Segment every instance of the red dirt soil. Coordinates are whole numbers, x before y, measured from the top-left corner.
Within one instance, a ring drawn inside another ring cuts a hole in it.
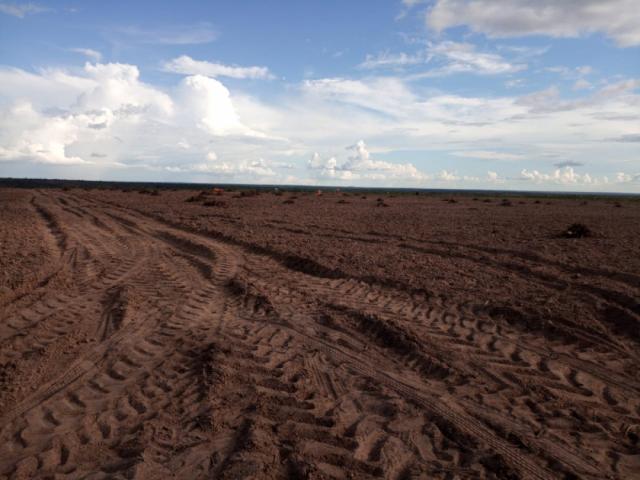
[[[640,478],[640,202],[633,199],[511,198],[508,206],[497,198],[406,196],[296,193],[244,195],[233,192],[160,191],[155,195],[109,190],[2,190],[0,197],[0,478],[502,478],[563,479]],[[573,222],[587,225],[592,236],[574,239],[561,236]]]

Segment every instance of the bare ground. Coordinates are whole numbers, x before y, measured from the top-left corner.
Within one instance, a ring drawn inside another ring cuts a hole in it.
[[[376,197],[290,195],[237,198],[232,192],[185,202],[195,192],[162,192],[157,196],[111,191],[9,190],[0,190],[0,476],[11,478],[581,478],[640,478],[640,348],[640,205],[636,202],[557,200],[512,199],[512,206],[460,197],[455,203],[432,197],[384,198],[387,207],[378,207]],[[587,223],[595,234],[582,240],[557,236],[576,219]]]

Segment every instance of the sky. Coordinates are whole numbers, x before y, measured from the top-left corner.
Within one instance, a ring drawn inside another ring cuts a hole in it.
[[[640,9],[636,0],[458,0],[278,1],[123,1],[71,0],[22,2],[0,0],[0,177],[187,182],[614,192],[640,193]]]

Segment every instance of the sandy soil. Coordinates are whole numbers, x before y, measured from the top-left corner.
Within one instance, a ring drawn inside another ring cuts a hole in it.
[[[496,198],[384,197],[380,207],[376,195],[300,194],[241,196],[235,192],[197,197],[197,192],[163,191],[158,195],[103,190],[3,190],[0,200],[0,478],[469,478],[573,479],[640,478],[640,202],[602,200],[513,198],[509,207]],[[594,232],[590,238],[569,239],[558,236],[572,222],[583,222]]]

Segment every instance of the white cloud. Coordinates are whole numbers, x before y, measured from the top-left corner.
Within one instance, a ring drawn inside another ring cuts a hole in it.
[[[441,181],[450,182],[458,181],[461,178],[454,173],[455,172],[450,172],[446,170],[442,170],[437,176],[436,178]]]
[[[64,164],[74,164],[85,163],[82,158],[67,154],[66,147],[78,139],[82,124],[88,120],[88,116],[46,117],[35,111],[29,102],[21,102],[14,105],[0,116],[0,155],[0,161],[30,160],[39,163]]]
[[[220,175],[226,177],[249,178],[258,179],[264,177],[273,177],[275,173],[266,161],[262,157],[255,160],[244,160],[233,162],[219,160],[215,152],[209,152],[206,156],[206,161],[198,163],[165,167],[166,170],[172,172],[210,174]]]
[[[514,54],[518,58],[523,59],[542,56],[550,50],[550,45],[540,47],[532,46],[501,45],[497,45],[497,49],[501,51],[505,51]]]
[[[524,85],[524,80],[522,79],[510,79],[505,82],[505,86],[508,88],[515,88]]]
[[[239,135],[260,136],[260,134],[245,126],[241,121],[233,103],[229,91],[222,83],[215,79],[200,75],[193,75],[183,79],[178,87],[177,96],[180,107],[179,114],[182,118],[182,123],[195,125],[202,130],[212,135],[224,136],[229,135]]]
[[[489,151],[483,150],[470,150],[468,151],[460,151],[454,152],[451,154],[460,157],[475,158],[487,160],[519,160],[524,158],[522,155],[504,152]]]
[[[77,70],[45,69],[35,72],[0,67],[0,152],[5,172],[26,172],[28,162],[53,165],[77,164],[83,172],[112,173],[115,165],[124,177],[127,168],[136,168],[151,175],[176,173],[180,178],[201,180],[223,176],[266,178],[276,183],[287,177],[313,180],[323,183],[339,180],[352,184],[435,185],[442,181],[490,185],[491,178],[477,178],[447,163],[447,154],[484,159],[483,167],[497,173],[506,185],[523,185],[520,174],[524,159],[543,163],[526,164],[532,188],[554,188],[558,185],[604,188],[604,179],[581,173],[580,182],[572,183],[564,169],[557,176],[539,165],[566,162],[585,163],[615,179],[615,172],[628,170],[638,160],[634,142],[638,134],[640,98],[637,80],[627,78],[566,100],[556,88],[525,96],[465,96],[423,89],[399,77],[323,78],[303,82],[270,104],[229,89],[219,80],[200,75],[184,76],[174,85],[159,87],[143,82],[137,66],[121,64],[88,64]],[[354,134],[377,147],[372,151],[360,141],[345,153],[336,146],[353,144]],[[608,183],[620,190],[637,191],[637,183]],[[512,162],[502,173],[497,162],[501,160]],[[313,151],[322,153],[306,162]]]
[[[281,105],[273,123],[266,122],[264,129],[277,132],[310,147],[311,151],[323,151],[330,146],[348,143],[356,124],[358,132],[386,150],[465,151],[494,151],[486,146],[500,147],[499,152],[516,153],[528,158],[544,158],[551,153],[568,160],[574,159],[605,166],[611,160],[629,161],[631,153],[605,144],[597,145],[602,139],[637,133],[633,119],[640,120],[638,110],[640,96],[633,91],[634,82],[624,81],[603,88],[586,97],[564,101],[558,89],[540,92],[532,96],[472,97],[435,92],[423,93],[396,77],[369,77],[358,80],[333,78],[308,81],[303,84],[302,97],[292,97]]]
[[[602,32],[615,40],[618,45],[626,47],[640,44],[640,11],[636,0],[512,0],[508,2],[500,0],[438,0],[427,14],[427,25],[438,32],[455,26],[466,25],[472,30],[493,37],[518,37],[526,35],[545,35],[555,37],[574,37],[597,32]]]
[[[75,101],[80,94],[97,86],[96,80],[82,76],[71,75],[66,71],[54,69],[46,69],[36,73],[31,73],[20,69],[9,67],[0,67],[0,99],[4,99],[5,103],[18,99],[27,100],[38,109],[59,108],[66,107]]]
[[[589,90],[593,88],[593,84],[584,77],[593,73],[594,69],[588,65],[576,67],[571,68],[566,66],[557,66],[544,68],[545,71],[559,74],[563,78],[569,80],[575,80],[571,88],[576,91],[583,90]]]
[[[529,107],[532,113],[544,113],[568,111],[598,107],[602,108],[600,114],[604,113],[602,107],[608,104],[609,106],[617,101],[621,102],[628,101],[631,108],[637,108],[640,103],[640,99],[634,93],[640,86],[640,80],[632,79],[627,79],[611,84],[606,85],[601,89],[586,97],[579,98],[574,100],[564,101],[560,98],[560,92],[558,88],[554,86],[541,91],[535,92],[524,96],[517,100],[519,104]],[[622,105],[616,105],[618,108]]]
[[[71,48],[70,51],[81,54],[96,62],[100,62],[102,55],[100,52],[89,48]]]
[[[426,3],[426,0],[402,0],[402,4],[407,7],[410,8],[422,3]]]
[[[0,5],[0,13],[2,13],[13,16],[19,18],[23,18],[28,15],[40,13],[45,12],[50,10],[49,8],[45,7],[32,3],[25,3],[19,4],[2,2]]]
[[[548,183],[564,185],[573,184],[583,184],[588,185],[599,182],[588,173],[582,174],[576,173],[572,167],[565,167],[561,169],[560,168],[550,173],[543,173],[536,170],[531,170],[523,169],[520,174],[520,179],[537,183]]]
[[[369,69],[375,69],[391,67],[392,68],[401,67],[420,64],[426,62],[426,56],[420,52],[416,54],[398,53],[382,52],[376,55],[367,54],[364,62],[359,65],[360,68]]]
[[[425,72],[416,74],[414,78],[419,78],[433,76],[442,76],[460,73],[469,73],[481,75],[494,75],[515,73],[526,69],[528,65],[521,63],[511,63],[499,54],[478,51],[474,44],[448,41],[437,43],[429,43],[426,49],[412,54],[383,52],[376,55],[367,55],[365,61],[358,66],[366,69],[401,68],[423,64],[433,64],[438,65]]]
[[[621,183],[640,183],[640,173],[634,174],[630,174],[623,172],[617,172],[616,175],[616,182]]]
[[[573,88],[575,90],[587,90],[593,88],[592,83],[584,79],[579,79],[574,83]]]
[[[317,171],[321,177],[342,180],[354,180],[358,179],[394,181],[398,179],[413,182],[427,179],[429,177],[421,172],[411,163],[395,163],[377,160],[373,159],[364,141],[360,140],[355,144],[346,148],[354,153],[341,163],[333,156],[323,160],[316,151],[307,164],[310,168]]]
[[[224,154],[236,159],[243,152],[249,154],[264,137],[262,133],[245,125],[237,114],[229,90],[217,80],[197,75],[183,78],[178,86],[166,92],[140,81],[137,66],[122,64],[86,64],[81,74],[75,75],[56,70],[44,71],[36,75],[17,69],[0,69],[0,95],[0,157],[3,161],[48,163],[52,164],[141,165],[153,167],[166,162],[189,163],[198,152],[208,151],[214,139],[225,139]],[[246,172],[258,172],[261,167],[249,162],[243,167]],[[214,170],[222,172],[230,169],[217,163]]]
[[[303,83],[302,90],[307,95],[324,100],[347,103],[388,115],[394,116],[399,114],[407,107],[415,102],[415,97],[403,81],[392,77],[377,77],[372,79],[355,80],[340,78],[328,78],[313,80],[308,80]],[[384,91],[384,95],[379,94]]]
[[[162,115],[170,114],[173,109],[172,99],[166,94],[151,86],[144,83],[139,80],[140,73],[137,67],[132,65],[115,63],[103,64],[93,64],[87,63],[84,68],[87,77],[95,81],[95,87],[82,93],[77,99],[76,107],[85,110],[106,108],[119,114],[133,116],[145,114]]]
[[[310,168],[317,171],[319,177],[342,180],[350,180],[357,178],[352,171],[343,169],[338,163],[337,159],[333,156],[323,160],[318,152],[314,152],[308,164]]]
[[[564,78],[569,79],[582,79],[586,76],[590,75],[595,72],[592,66],[586,65],[575,67],[559,66],[545,67],[544,69],[545,71],[558,74]]]
[[[441,58],[445,63],[445,65],[426,74],[435,75],[445,75],[457,73],[471,73],[483,75],[493,75],[513,73],[527,69],[527,64],[512,64],[499,55],[494,53],[490,53],[478,52],[474,44],[446,41],[429,46],[428,53],[431,58]]]
[[[588,75],[592,73],[593,73],[593,68],[590,66],[586,65],[586,66],[577,67],[576,70],[580,75]]]
[[[163,71],[189,75],[202,75],[210,77],[226,77],[244,79],[269,79],[273,78],[267,67],[257,66],[245,67],[235,66],[230,66],[212,62],[195,60],[188,56],[184,55],[163,63]]]

